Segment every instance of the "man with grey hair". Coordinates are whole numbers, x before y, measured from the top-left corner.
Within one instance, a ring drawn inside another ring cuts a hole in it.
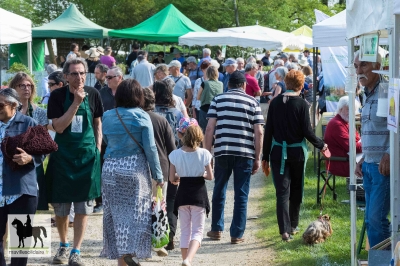
[[[289,63],[287,66],[288,71],[293,70],[299,70],[299,68],[297,64],[298,63],[291,62],[293,63]]]
[[[246,64],[245,71],[246,85],[245,90],[246,94],[255,97],[259,102],[260,100],[261,90],[258,84],[258,82],[255,76],[258,71],[258,65],[259,64],[250,62]]]
[[[357,163],[355,172],[356,176],[363,177],[363,183],[366,201],[365,220],[368,238],[371,247],[390,237],[391,232],[388,217],[390,205],[390,134],[387,128],[387,121],[386,117],[377,117],[377,112],[379,88],[382,82],[379,74],[372,72],[380,69],[382,59],[379,53],[377,55],[377,62],[373,63],[372,62],[360,61],[359,50],[355,54],[354,64],[359,81],[364,88],[366,98],[362,109],[361,120],[361,139],[363,147],[363,158]]]
[[[281,60],[284,62],[284,66],[287,67],[290,62],[289,60],[289,56],[285,53],[281,53],[280,56]]]
[[[58,145],[58,150],[52,153],[47,166],[46,177],[48,181],[49,199],[53,206],[56,217],[56,224],[60,240],[60,247],[53,259],[53,264],[83,265],[80,256],[80,250],[86,228],[88,217],[93,211],[93,199],[100,197],[100,175],[100,152],[102,140],[102,127],[101,118],[103,114],[103,106],[99,92],[94,88],[85,86],[87,67],[86,62],[80,58],[65,61],[63,72],[68,85],[53,91],[48,102],[47,117],[52,120],[52,125],[56,132],[55,140]],[[73,246],[69,256],[68,225],[68,216],[73,202],[75,215],[74,222],[74,235]]]
[[[197,61],[195,57],[193,56],[191,56],[186,59],[186,62],[188,62],[189,70],[188,76],[190,80],[192,88],[193,90],[196,80],[199,78],[203,77],[203,73],[197,63]]]
[[[239,57],[239,58],[236,59],[237,63],[237,70],[243,73],[243,75],[245,71],[244,66],[245,68],[245,63],[244,59]]]
[[[154,71],[156,67],[152,64],[147,61],[148,52],[147,51],[143,51],[142,55],[138,55],[138,58],[139,64],[133,69],[132,74],[132,78],[137,80],[142,87],[147,87],[153,84],[154,82]]]
[[[175,86],[173,92],[173,94],[179,97],[185,102],[185,97],[186,99],[186,107],[188,108],[192,102],[193,96],[193,94],[191,84],[189,78],[180,73],[181,63],[177,60],[172,60],[168,66],[170,75],[169,78],[173,80],[175,82]]]
[[[52,73],[56,71],[57,71],[57,66],[54,64],[50,64],[46,67],[46,71],[48,75],[42,78],[40,85],[40,89],[39,87],[37,91],[37,96],[42,97],[43,97],[50,92],[48,86],[48,76]]]
[[[225,73],[223,81],[223,86],[224,92],[228,91],[228,85],[231,74],[237,69],[237,63],[235,59],[233,58],[227,58],[223,64],[222,64],[225,68],[226,73]]]
[[[204,60],[206,60],[210,62],[211,62],[211,50],[208,48],[204,48],[203,51],[203,58],[199,61],[198,66],[199,68],[201,64]]]
[[[103,88],[107,86],[106,83],[106,78],[107,72],[109,69],[110,68],[106,65],[102,64],[97,64],[94,71],[95,77],[97,81],[93,87],[100,91]]]
[[[274,70],[269,73],[269,90],[270,92],[273,88],[273,85],[276,83],[275,72],[278,67],[284,66],[284,61],[280,59],[276,59],[274,62]]]
[[[106,65],[107,69],[108,69],[104,79],[107,80],[107,84],[99,91],[100,95],[103,105],[104,112],[115,108],[115,95],[118,85],[122,82],[123,78],[123,73],[120,67],[114,66],[109,69]],[[94,208],[93,213],[102,213],[103,211],[102,197],[101,196],[95,199],[96,204]],[[107,145],[103,140],[101,147],[101,151],[100,155],[101,161],[101,167],[103,164],[104,156]],[[96,66],[96,70],[100,64]]]

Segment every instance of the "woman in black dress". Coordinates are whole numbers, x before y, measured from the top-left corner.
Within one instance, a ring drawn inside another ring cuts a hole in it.
[[[285,82],[287,90],[282,94],[277,96],[270,104],[264,138],[263,155],[263,168],[266,169],[270,164],[276,192],[277,204],[277,217],[280,233],[283,241],[290,241],[293,235],[298,233],[299,213],[303,195],[303,191],[304,173],[308,154],[306,140],[322,151],[327,151],[327,145],[313,133],[310,122],[308,104],[299,95],[304,84],[304,74],[300,71],[291,70],[285,77]]]

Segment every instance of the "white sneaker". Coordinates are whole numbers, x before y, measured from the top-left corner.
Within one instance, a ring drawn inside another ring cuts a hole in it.
[[[182,266],[191,266],[191,264],[187,259],[182,262]]]
[[[163,257],[168,256],[168,251],[164,248],[156,248],[158,249],[153,248],[153,252],[154,250],[158,256]]]

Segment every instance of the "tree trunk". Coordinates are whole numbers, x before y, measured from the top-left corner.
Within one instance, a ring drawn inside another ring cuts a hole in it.
[[[236,27],[239,27],[239,16],[237,4],[237,0],[233,0],[234,4],[235,16]]]
[[[49,54],[49,59],[50,63],[57,65],[56,58],[54,52],[53,46],[51,40],[52,39],[46,39],[46,43],[48,48]]]

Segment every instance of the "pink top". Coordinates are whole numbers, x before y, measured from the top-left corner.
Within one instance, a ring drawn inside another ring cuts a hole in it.
[[[256,92],[260,91],[261,90],[258,84],[258,82],[256,78],[246,73],[245,75],[246,81],[246,94],[247,94],[254,97]]]
[[[101,63],[106,65],[110,68],[112,67],[115,62],[116,64],[116,59],[115,61],[114,57],[107,55],[103,55],[102,57],[101,55],[100,61]]]

